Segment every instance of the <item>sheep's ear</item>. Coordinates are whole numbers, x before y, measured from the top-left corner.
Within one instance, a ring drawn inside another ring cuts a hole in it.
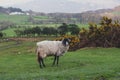
[[[66,45],[66,40],[64,38],[62,41],[63,46],[64,45]]]

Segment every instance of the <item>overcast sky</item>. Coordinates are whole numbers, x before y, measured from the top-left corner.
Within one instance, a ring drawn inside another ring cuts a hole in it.
[[[15,7],[20,8],[24,10],[31,10],[39,12],[44,12],[48,13],[53,12],[63,12],[70,13],[68,12],[73,13],[77,13],[90,10],[105,9],[109,8],[113,8],[119,5],[120,5],[120,0],[0,0],[0,6],[7,7]]]

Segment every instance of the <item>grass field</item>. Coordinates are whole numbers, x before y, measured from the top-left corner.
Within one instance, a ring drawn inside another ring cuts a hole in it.
[[[52,67],[51,65],[53,60],[53,57],[51,57],[45,58],[45,60],[46,68],[42,69],[40,69],[38,64],[36,60],[35,47],[35,42],[23,42],[19,44],[18,44],[15,42],[4,42],[0,43],[0,80],[120,80],[120,49],[116,48],[86,48],[78,50],[73,52],[69,52],[64,55],[65,56],[60,57],[60,62],[58,67],[56,66]]]
[[[28,21],[28,17],[30,16],[22,15],[11,15],[1,14],[0,12],[0,21],[8,21],[12,22],[16,24],[21,24],[19,25],[24,24],[30,24],[26,21]]]
[[[29,16],[27,15],[9,15],[0,13],[0,21],[9,21],[14,23],[18,25],[27,25],[25,24],[29,25],[33,23],[28,22]],[[34,16],[34,18],[33,16],[34,20],[45,20],[50,19],[46,16]]]
[[[4,30],[1,31],[5,34],[5,37],[13,37],[17,36],[15,32],[15,30],[24,30],[26,28],[20,28],[22,27],[18,28],[8,28]]]
[[[2,32],[6,34],[5,36],[9,37],[13,37],[16,36],[16,32],[15,34],[14,30],[18,29],[16,28],[8,28],[10,29],[6,29],[2,31]]]

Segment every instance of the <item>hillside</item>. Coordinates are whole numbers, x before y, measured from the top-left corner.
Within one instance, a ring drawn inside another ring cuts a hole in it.
[[[120,6],[118,6],[114,8],[114,11],[119,11],[120,13]]]
[[[21,9],[17,8],[11,8],[13,7],[6,8],[0,7],[0,21],[10,21],[15,23],[18,24],[18,23],[23,24],[30,24],[28,23],[37,24],[48,24],[61,23],[59,24],[64,23],[80,23],[87,24],[85,23],[89,24],[87,23],[92,22],[98,23],[100,20],[102,16],[106,16],[112,18],[114,20],[118,19],[119,21],[120,19],[120,6],[118,6],[112,9],[101,9],[93,11],[88,11],[80,13],[47,13],[35,12],[31,10],[29,11],[22,11]],[[19,12],[18,14],[14,12]],[[10,14],[13,13],[12,15]],[[20,13],[21,11],[21,15]]]
[[[120,19],[120,6],[118,6],[114,8],[109,12],[105,12],[100,15],[104,16],[104,15],[111,18],[116,18]]]
[[[16,24],[23,24],[27,23],[28,17],[27,15],[9,15],[1,13],[0,14],[0,22],[4,21],[8,21]]]
[[[8,14],[12,12],[24,12],[19,8],[15,8],[11,7],[5,8],[0,6],[0,13]]]

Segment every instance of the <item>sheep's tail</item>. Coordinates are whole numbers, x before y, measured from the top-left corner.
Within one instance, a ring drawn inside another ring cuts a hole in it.
[[[36,51],[36,55],[40,58],[45,58],[47,56],[44,51],[43,49],[39,48],[37,48]]]
[[[38,63],[42,57],[41,55],[41,51],[39,51],[37,50],[36,52]]]
[[[40,52],[38,50],[38,46],[35,50],[35,51],[37,58],[38,63],[40,60]]]
[[[38,47],[36,47],[35,52],[37,56],[38,54]]]

